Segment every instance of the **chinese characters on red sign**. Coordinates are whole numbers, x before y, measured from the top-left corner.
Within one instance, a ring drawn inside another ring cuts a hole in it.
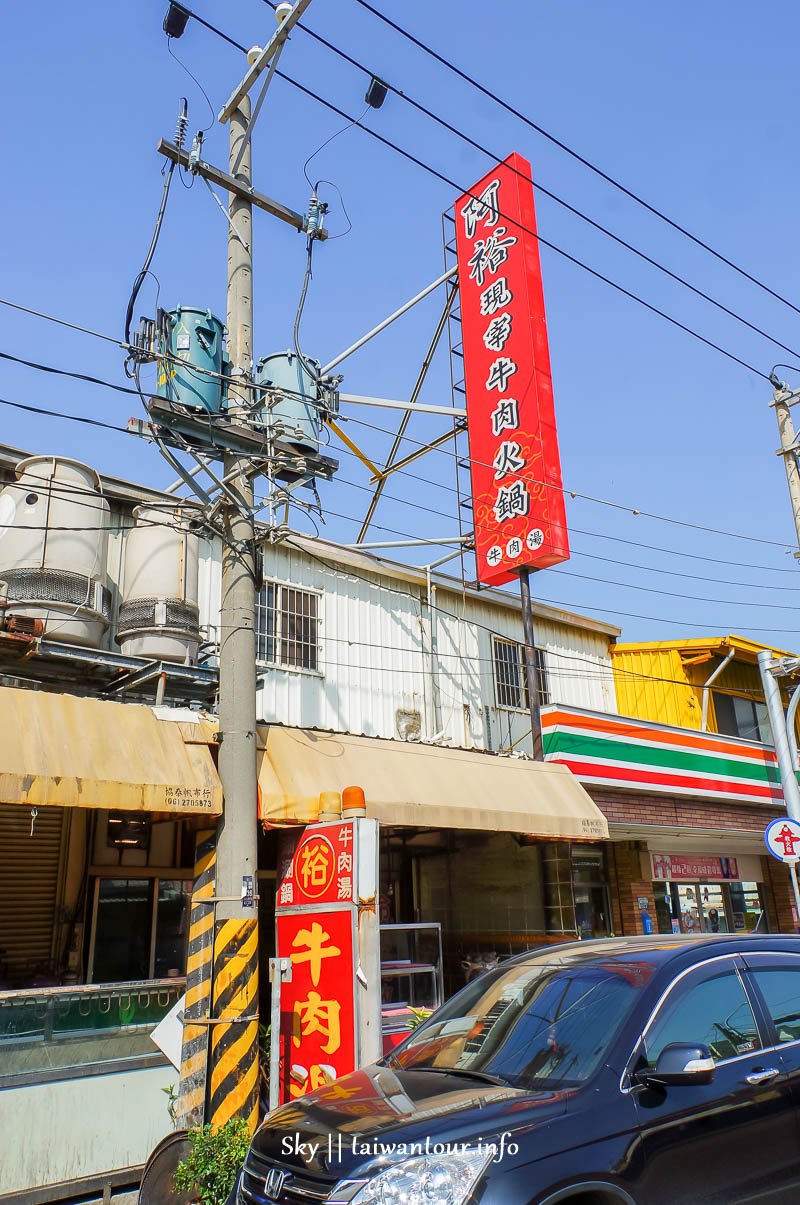
[[[569,558],[569,551],[554,407],[530,164],[515,152],[456,202],[456,237],[478,579],[489,585],[511,581],[521,566],[548,567]]]
[[[281,1041],[282,1069],[280,1098],[282,1103],[320,1087],[355,1069],[356,1063],[355,1027],[353,915],[350,907],[342,910],[295,914],[279,914],[277,918],[277,946],[279,956],[292,958],[292,979],[281,986]]]
[[[352,821],[313,829],[301,838],[294,848],[285,849],[279,863],[277,901],[278,908],[311,904],[324,905],[341,902],[350,903],[354,902],[354,874],[353,870],[354,826]]]
[[[279,857],[276,900],[277,956],[292,959],[292,979],[281,986],[281,1045],[282,1067],[280,1097],[281,1103],[329,1083],[356,1067],[354,926],[355,922],[355,823],[343,822],[308,827],[301,836],[287,836]]]
[[[739,876],[737,859],[726,857],[694,857],[690,855],[677,855],[651,854],[653,876],[653,880],[736,880]]]

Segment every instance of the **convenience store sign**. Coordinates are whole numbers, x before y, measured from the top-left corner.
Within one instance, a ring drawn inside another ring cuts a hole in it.
[[[557,707],[542,710],[543,737],[545,760],[565,763],[581,782],[632,790],[779,805],[783,803],[775,754],[770,748],[710,733],[672,727],[628,718]]]

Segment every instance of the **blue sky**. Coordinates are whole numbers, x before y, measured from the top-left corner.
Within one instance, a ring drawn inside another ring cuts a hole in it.
[[[535,596],[617,622],[631,639],[737,631],[789,649],[800,647],[794,534],[767,384],[545,249],[542,258],[564,481],[574,492],[755,538],[733,539],[570,498],[573,556],[567,565],[536,575]],[[680,0],[660,6],[566,0],[559,5],[375,0],[380,8],[565,142],[800,306],[796,203],[798,82],[778,65],[800,32],[797,6],[784,0],[754,4]],[[129,287],[147,249],[161,191],[158,137],[172,137],[179,96],[189,97],[191,131],[212,122],[203,94],[168,53],[161,27],[166,2],[54,4],[7,8],[2,46],[4,180],[0,200],[1,296],[120,338]],[[314,0],[306,22],[337,45],[500,155],[516,149],[532,161],[535,178],[789,346],[800,348],[800,316],[737,276],[415,49],[350,0]],[[441,214],[455,199],[450,189],[358,130],[349,130],[316,156],[310,173],[336,182],[353,224],[347,237],[319,246],[301,335],[304,350],[326,361],[441,273]],[[536,208],[541,234],[765,372],[789,357],[540,196]],[[161,304],[209,306],[225,318],[226,223],[199,180],[189,191],[175,178],[156,259]],[[254,137],[255,186],[301,211],[309,200],[302,164],[342,121],[280,80],[275,82]],[[161,486],[173,477],[153,448],[126,436],[0,407],[0,440],[23,449],[76,456],[102,470]],[[304,266],[304,239],[260,213],[254,226],[256,355],[288,347]],[[434,453],[413,468],[423,480],[394,476],[377,513],[372,539],[455,533],[454,459]],[[435,296],[342,366],[348,391],[403,398],[412,386],[442,301]],[[124,383],[121,352],[112,345],[2,307],[2,351]],[[392,96],[368,124],[466,188],[491,162]],[[137,410],[132,397],[3,363],[1,398],[122,423]],[[298,31],[280,67],[349,113],[361,113],[366,78]],[[173,48],[202,83],[216,109],[245,70],[242,55],[193,22]],[[320,489],[330,537],[352,540],[369,497],[366,472],[343,450],[339,478]],[[194,9],[246,45],[267,40],[275,19],[263,0],[196,1]],[[421,399],[449,405],[449,366],[444,347]],[[347,432],[378,459],[392,438],[351,421]],[[224,165],[227,134],[215,121],[206,138],[206,158]],[[419,440],[443,428],[441,420],[414,419],[408,434]],[[390,427],[396,415],[352,410],[352,417]],[[156,287],[148,281],[135,312],[153,312]],[[347,225],[330,187],[332,234]],[[422,565],[427,553],[417,548],[407,558]]]

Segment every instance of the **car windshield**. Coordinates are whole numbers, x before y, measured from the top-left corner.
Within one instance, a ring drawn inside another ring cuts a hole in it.
[[[476,1073],[476,1077],[493,1076],[523,1090],[542,1090],[577,1086],[589,1078],[600,1065],[614,1037],[653,970],[649,967],[610,960],[605,962],[548,961],[520,963],[488,973],[455,996],[427,1022],[422,1024],[392,1056],[393,1065],[409,1070],[422,1068]]]

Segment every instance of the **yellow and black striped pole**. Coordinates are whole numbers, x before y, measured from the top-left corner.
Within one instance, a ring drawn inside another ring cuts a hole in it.
[[[177,1114],[179,1127],[186,1129],[204,1124],[207,1076],[208,1042],[211,997],[214,908],[213,900],[215,883],[216,843],[216,830],[197,831],[195,842],[195,870],[191,907],[180,1080]]]
[[[211,1080],[208,1118],[217,1129],[235,1116],[244,1117],[253,1133],[258,1121],[259,1054],[258,1041],[258,925],[256,920],[237,918],[216,922],[214,936],[213,1000],[213,1022],[211,1026]]]

